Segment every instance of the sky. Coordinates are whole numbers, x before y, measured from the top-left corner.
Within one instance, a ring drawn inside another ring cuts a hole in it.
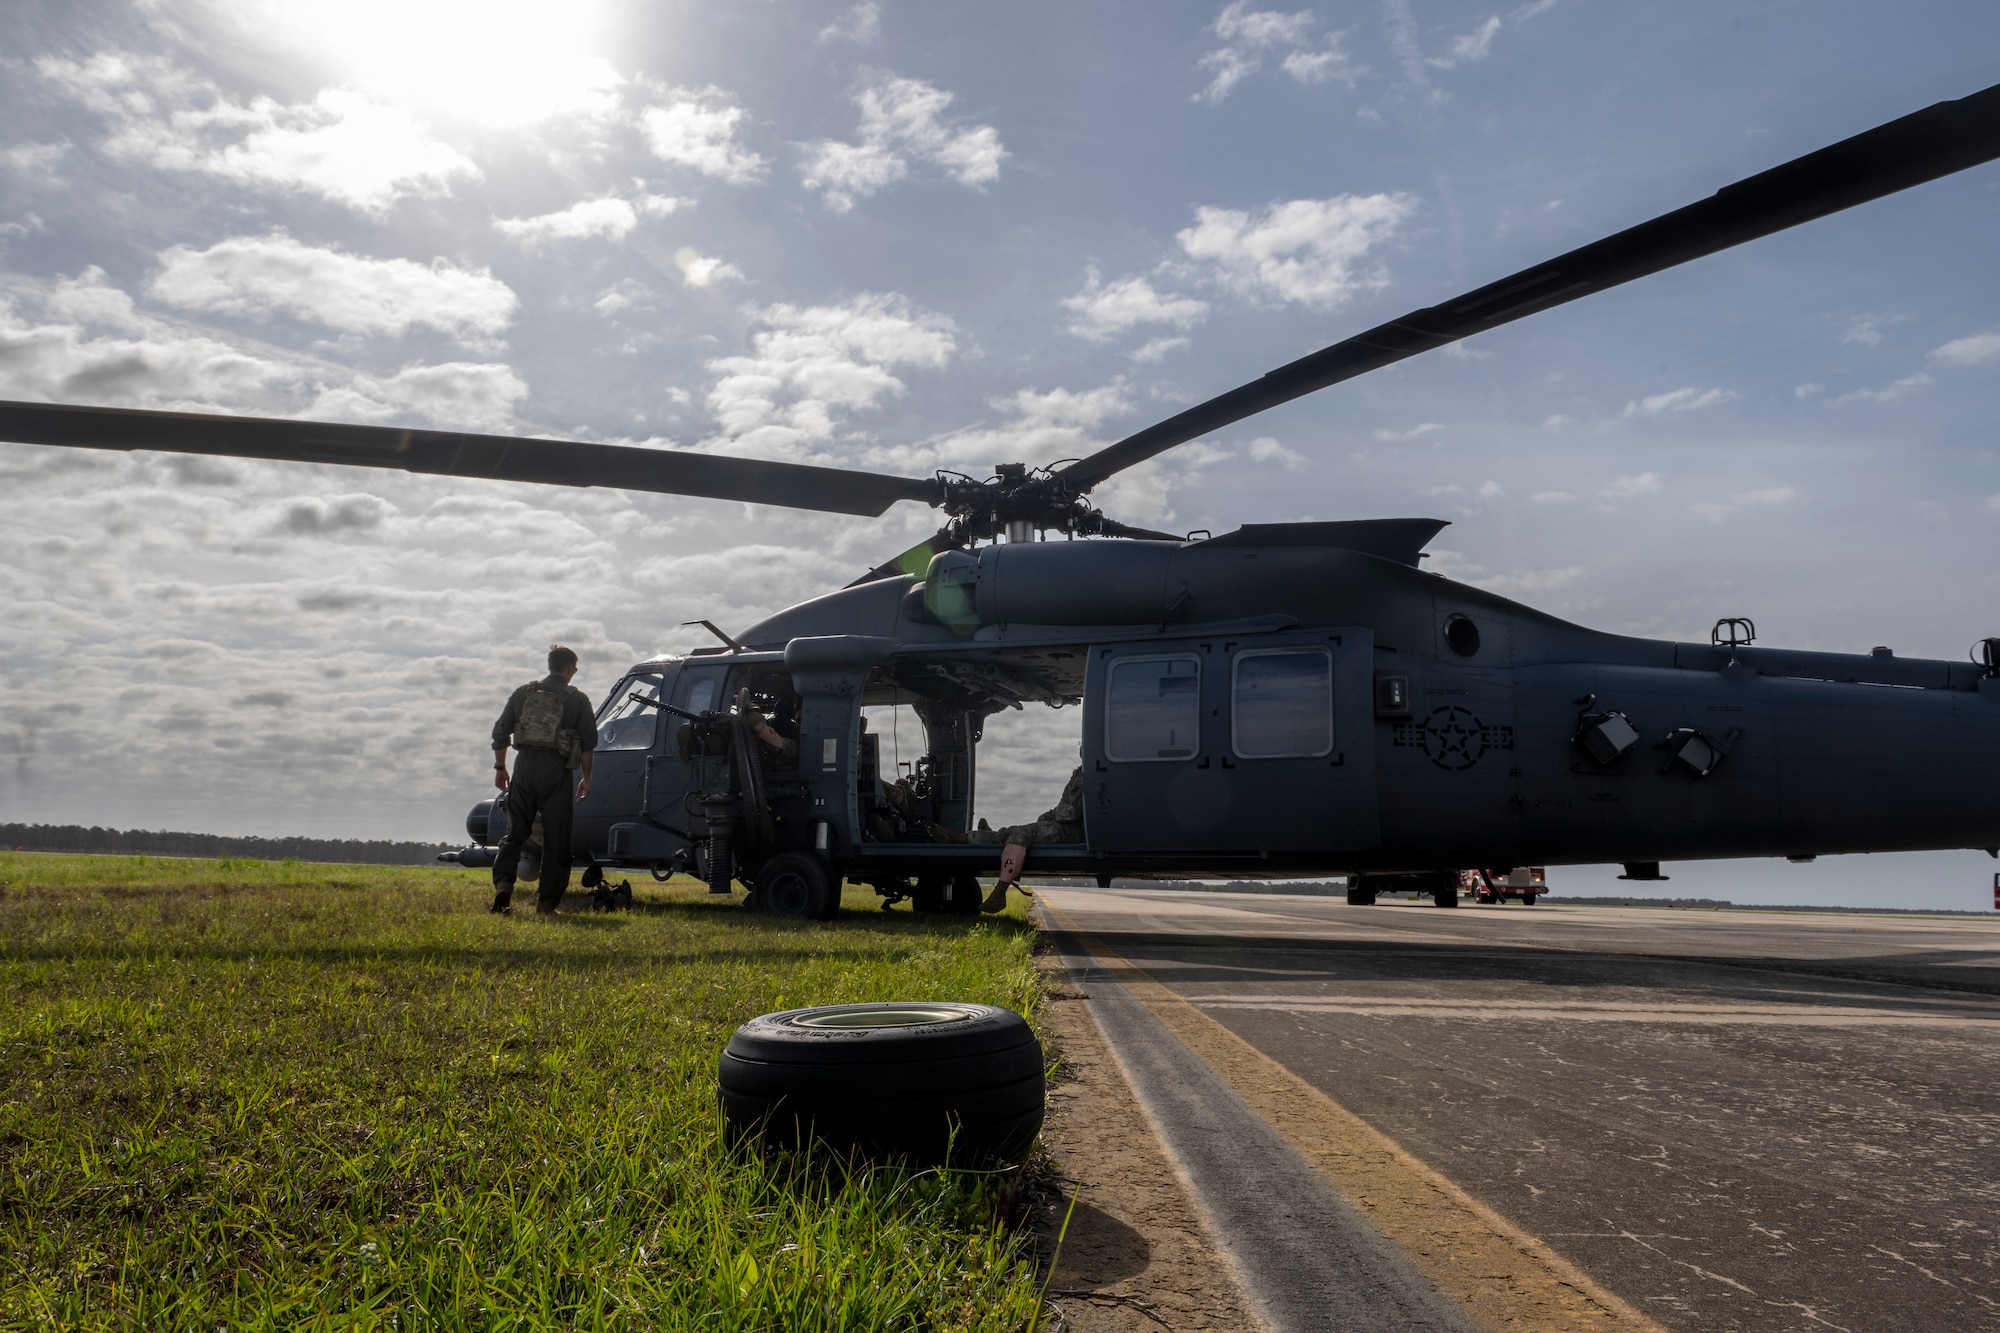
[[[0,397],[416,425],[688,448],[918,474],[1075,457],[1325,344],[1704,196],[1722,185],[1911,111],[2000,82],[2000,8],[1955,0],[1365,2],[1260,8],[1256,3],[622,3],[611,0],[16,0],[0,13]],[[1753,617],[1763,645],[1953,658],[2000,629],[2000,167],[1988,166],[1561,308],[1275,410],[1116,479],[1094,497],[1116,519],[1183,532],[1289,520],[1421,515],[1450,519],[1429,567],[1603,630],[1700,641],[1718,616]],[[555,639],[577,647],[593,699],[631,662],[704,642],[697,616],[732,630],[843,582],[934,529],[933,512],[905,502],[880,521],[676,498],[289,465],[0,446],[0,821],[450,840],[485,785],[491,717]],[[1674,868],[1673,892],[1756,900],[1985,908],[1996,863],[1970,852]],[[981,811],[998,823],[1034,816],[1059,790],[1077,734],[1074,712],[996,717],[982,753]],[[1576,892],[1611,888],[1614,871],[1576,871]]]

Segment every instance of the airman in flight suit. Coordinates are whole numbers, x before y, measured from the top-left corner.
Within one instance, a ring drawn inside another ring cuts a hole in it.
[[[524,848],[539,825],[542,848],[536,912],[543,915],[555,912],[569,882],[573,812],[571,770],[582,770],[573,790],[576,801],[587,798],[598,737],[589,699],[571,684],[579,662],[573,650],[557,644],[548,651],[549,676],[516,688],[492,729],[496,787],[506,795],[507,827],[492,868],[495,895],[490,911],[507,913]],[[506,763],[510,742],[517,754],[511,778]]]

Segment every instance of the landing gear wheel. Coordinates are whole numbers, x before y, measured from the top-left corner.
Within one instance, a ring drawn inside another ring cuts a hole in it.
[[[1349,887],[1346,892],[1348,905],[1365,906],[1374,905],[1376,901],[1376,893],[1373,889]]]
[[[791,1150],[810,1137],[822,1138],[836,1152],[856,1151],[872,1159],[902,1159],[920,1167],[1016,1160],[1033,1144],[1044,1115],[1043,1055],[1039,1043],[1021,1016],[999,1007],[978,1004],[899,1002],[826,1006],[761,1016],[737,1029],[720,1061],[721,1100],[732,1135],[757,1138],[767,1147]]]
[[[650,868],[650,873],[656,882],[665,882],[671,879],[675,871],[671,864],[663,865],[659,863],[653,863]]]
[[[759,868],[755,877],[754,900],[761,910],[774,915],[824,920],[831,919],[838,910],[839,895],[823,862],[809,853],[792,852],[772,857]]]
[[[1435,890],[1432,895],[1434,903],[1438,908],[1456,908],[1460,905],[1459,898],[1459,890],[1455,887]]]

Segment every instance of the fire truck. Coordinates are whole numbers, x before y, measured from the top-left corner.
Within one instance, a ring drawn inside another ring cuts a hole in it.
[[[1540,866],[1518,866],[1510,868],[1467,869],[1459,871],[1459,886],[1461,893],[1470,894],[1477,904],[1497,904],[1516,897],[1525,905],[1533,906],[1538,897],[1548,893],[1545,868]]]

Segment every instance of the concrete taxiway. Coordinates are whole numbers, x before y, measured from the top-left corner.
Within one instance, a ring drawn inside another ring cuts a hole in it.
[[[1536,905],[1444,909],[1392,900],[1364,909],[1331,899],[1141,891],[1043,890],[1042,905],[1113,1049],[1250,1290],[1275,1328],[1659,1326],[1676,1329],[2000,1328],[2000,921]]]

